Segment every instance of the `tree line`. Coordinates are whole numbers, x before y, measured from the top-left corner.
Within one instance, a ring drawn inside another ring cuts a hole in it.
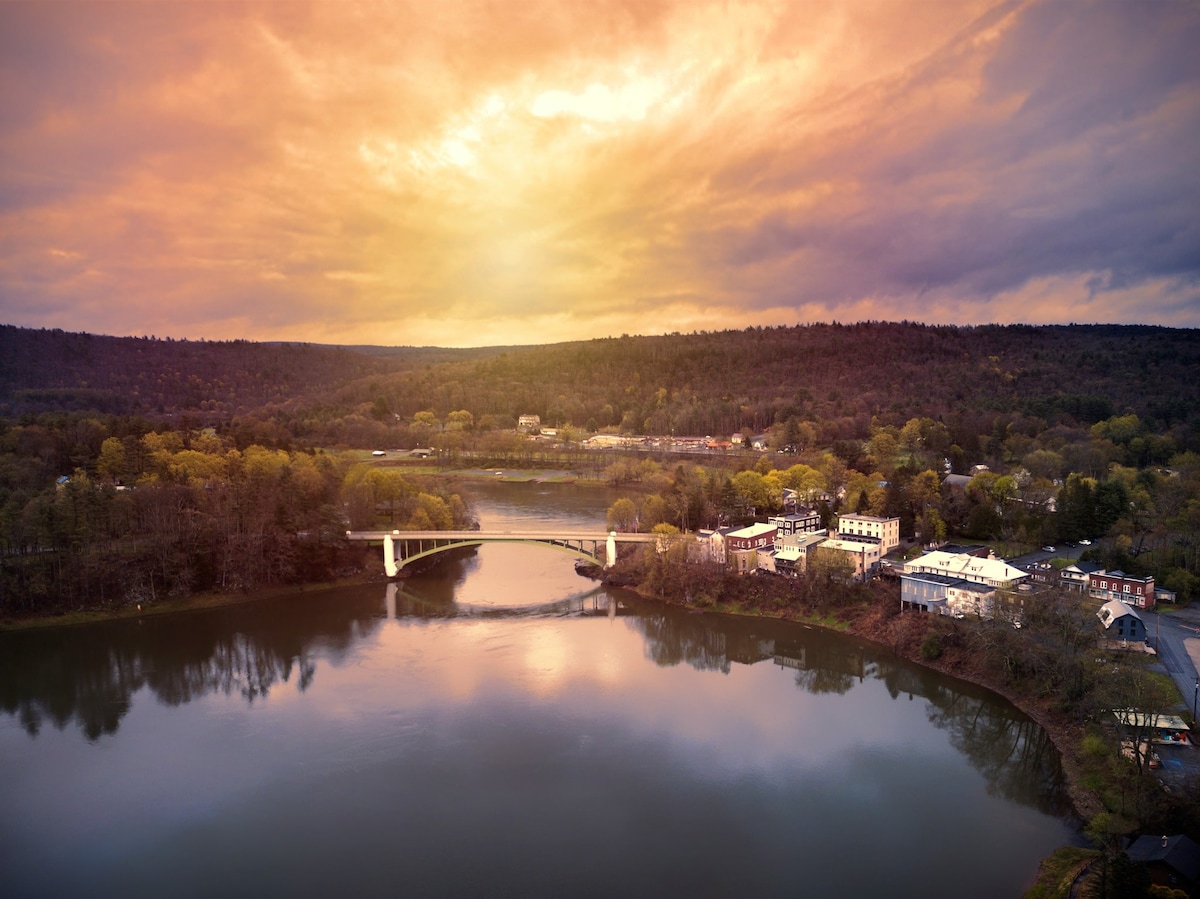
[[[440,481],[359,463],[354,455],[250,446],[242,448],[208,430],[185,433],[167,430],[104,436],[104,421],[61,419],[57,432],[41,424],[8,426],[0,437],[0,613],[33,614],[76,608],[155,602],[165,597],[209,590],[245,590],[270,585],[327,580],[362,566],[361,552],[346,546],[344,531],[354,528],[447,529],[467,527],[472,519],[465,501]],[[47,460],[63,456],[52,451],[56,443],[69,444],[70,473],[53,477]],[[90,438],[82,444],[73,441],[82,433]],[[94,456],[87,451],[99,440]]]

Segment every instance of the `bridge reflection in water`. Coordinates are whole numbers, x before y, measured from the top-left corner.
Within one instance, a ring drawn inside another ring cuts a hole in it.
[[[469,618],[510,619],[578,616],[615,618],[635,614],[634,609],[618,595],[601,586],[597,586],[567,597],[531,605],[499,606],[453,602],[449,604],[406,588],[402,581],[392,580],[385,585],[385,618],[390,621],[412,618],[426,619]]]
[[[392,578],[408,563],[449,549],[493,543],[543,544],[607,568],[616,562],[616,543],[664,543],[679,538],[648,534],[608,532],[547,532],[525,531],[518,532],[466,531],[346,531],[346,539],[382,543],[386,574]]]

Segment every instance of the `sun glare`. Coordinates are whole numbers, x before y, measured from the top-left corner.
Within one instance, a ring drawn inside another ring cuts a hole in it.
[[[546,91],[537,96],[530,106],[530,112],[540,118],[550,118],[563,115],[568,115],[594,122],[611,123],[622,121],[641,121],[665,93],[665,85],[659,80],[640,76],[615,89],[605,84],[593,83],[581,92],[575,93],[559,89]]]

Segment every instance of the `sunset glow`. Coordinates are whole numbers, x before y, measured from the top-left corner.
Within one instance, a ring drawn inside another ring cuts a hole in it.
[[[960,323],[1137,322],[1200,326],[1200,178],[1193,158],[1200,143],[1200,6],[1186,2],[831,2],[678,3],[4,3],[0,15],[0,323],[120,335],[447,346],[547,343],[602,336],[873,319]]]

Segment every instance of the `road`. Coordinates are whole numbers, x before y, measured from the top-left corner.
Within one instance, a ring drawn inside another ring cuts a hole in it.
[[[1195,712],[1198,694],[1197,685],[1200,681],[1200,609],[1190,607],[1185,609],[1169,609],[1162,613],[1153,610],[1138,611],[1146,625],[1150,644],[1156,648],[1158,662],[1176,684],[1187,705]]]

